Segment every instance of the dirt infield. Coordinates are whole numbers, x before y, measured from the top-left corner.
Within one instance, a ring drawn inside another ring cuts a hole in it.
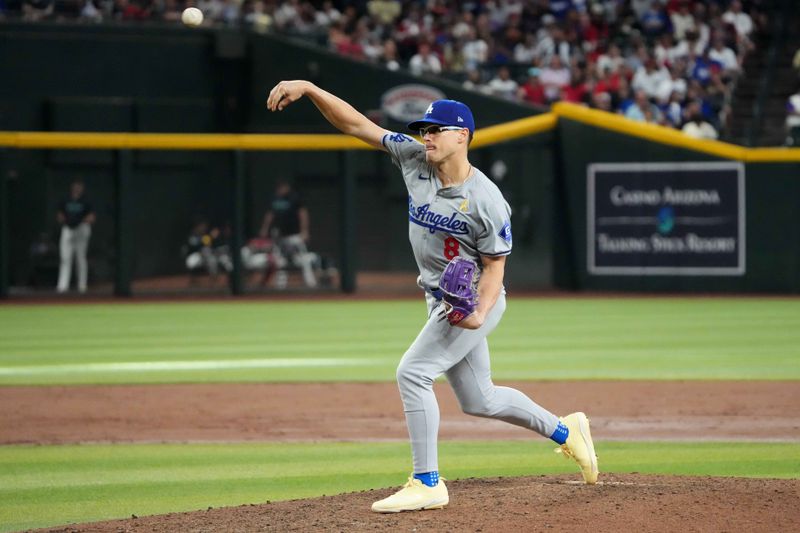
[[[111,533],[163,531],[226,532],[280,531],[340,531],[519,532],[542,531],[575,532],[726,532],[795,531],[800,519],[800,483],[794,480],[773,480],[730,478],[700,478],[630,475],[605,475],[602,483],[595,486],[578,485],[564,476],[515,478],[469,479],[448,483],[452,503],[441,510],[378,516],[369,510],[372,501],[387,496],[391,490],[367,491],[321,498],[236,507],[106,522],[49,530],[62,533],[85,532]]]
[[[0,444],[25,443],[239,441],[406,440],[406,428],[399,396],[395,384],[238,384],[40,387],[0,387]],[[729,381],[697,382],[586,381],[582,382],[532,382],[504,383],[521,389],[546,408],[561,414],[583,409],[592,416],[593,434],[598,440],[671,440],[675,439],[740,440],[800,440],[800,382]],[[462,415],[452,392],[446,384],[435,385],[442,412],[441,439],[531,439],[531,432],[499,422]]]
[[[385,516],[369,512],[370,503],[389,494],[392,488],[320,498],[148,517],[51,529],[60,532],[177,531],[410,531],[546,531],[755,531],[794,530],[800,522],[800,481],[729,478],[694,478],[603,474],[599,486],[591,487],[576,483],[576,476],[460,480],[448,483],[452,503],[443,510]],[[0,444],[24,443],[387,440],[406,440],[405,424],[397,390],[393,384],[222,384],[200,385],[0,387]],[[591,413],[595,439],[646,439],[773,440],[800,441],[800,385],[796,382],[526,382],[512,383],[549,408],[562,414],[580,408]],[[445,383],[436,387],[442,410],[441,439],[532,439],[530,432],[500,423],[461,415],[454,396]]]

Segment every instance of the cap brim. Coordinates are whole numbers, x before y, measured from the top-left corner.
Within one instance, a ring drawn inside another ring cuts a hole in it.
[[[424,120],[418,120],[410,123],[406,126],[412,131],[417,132],[426,125],[434,124],[436,125],[449,126],[453,125],[451,123],[434,119],[426,119]]]

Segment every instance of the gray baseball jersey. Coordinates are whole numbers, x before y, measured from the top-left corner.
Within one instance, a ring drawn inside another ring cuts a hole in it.
[[[481,256],[497,256],[510,254],[512,246],[512,239],[510,219],[511,210],[498,188],[486,175],[474,167],[471,176],[460,186],[443,188],[432,167],[426,162],[424,145],[406,135],[399,133],[391,133],[384,136],[382,142],[401,171],[408,190],[409,228],[409,238],[420,273],[422,283],[427,287],[437,287],[439,278],[448,262],[457,255],[471,259],[482,267]]]

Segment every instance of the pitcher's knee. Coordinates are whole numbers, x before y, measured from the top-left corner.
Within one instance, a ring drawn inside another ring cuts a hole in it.
[[[494,409],[490,403],[486,402],[472,402],[470,403],[462,403],[461,408],[464,413],[472,416],[485,417],[489,417],[493,416]]]
[[[396,375],[397,384],[402,388],[415,387],[432,387],[433,382],[433,378],[427,375],[425,371],[416,364],[403,358],[397,368]]]

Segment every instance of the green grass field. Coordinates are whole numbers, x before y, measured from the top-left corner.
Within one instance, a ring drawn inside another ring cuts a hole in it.
[[[408,471],[408,445],[399,443],[359,443],[299,444],[279,444],[17,446],[0,447],[0,530],[7,531],[43,526],[191,510],[334,494],[401,484]],[[800,477],[800,446],[781,443],[606,443],[597,446],[604,472],[765,477]],[[449,478],[571,473],[581,479],[574,465],[552,452],[553,445],[533,438],[530,442],[442,442],[442,473]]]
[[[398,360],[421,327],[425,312],[421,301],[401,301],[193,303],[0,307],[0,384],[115,383],[261,381],[390,381]],[[490,338],[495,378],[505,379],[800,379],[800,301],[765,299],[662,299],[512,299],[500,327]]]
[[[310,302],[178,303],[0,307],[0,385],[37,384],[225,382],[264,381],[392,381],[396,364],[424,321],[424,307],[420,301],[358,301]],[[297,498],[398,485],[409,470],[409,446],[403,443],[268,444],[237,444],[30,446],[0,446],[0,531],[246,503]],[[800,379],[800,301],[746,298],[568,299],[512,299],[500,328],[490,337],[496,379]],[[709,443],[599,442],[602,471],[677,474],[800,478],[800,443]],[[448,477],[507,476],[574,472],[574,465],[551,453],[553,446],[540,440],[528,442],[442,442],[442,473]]]

